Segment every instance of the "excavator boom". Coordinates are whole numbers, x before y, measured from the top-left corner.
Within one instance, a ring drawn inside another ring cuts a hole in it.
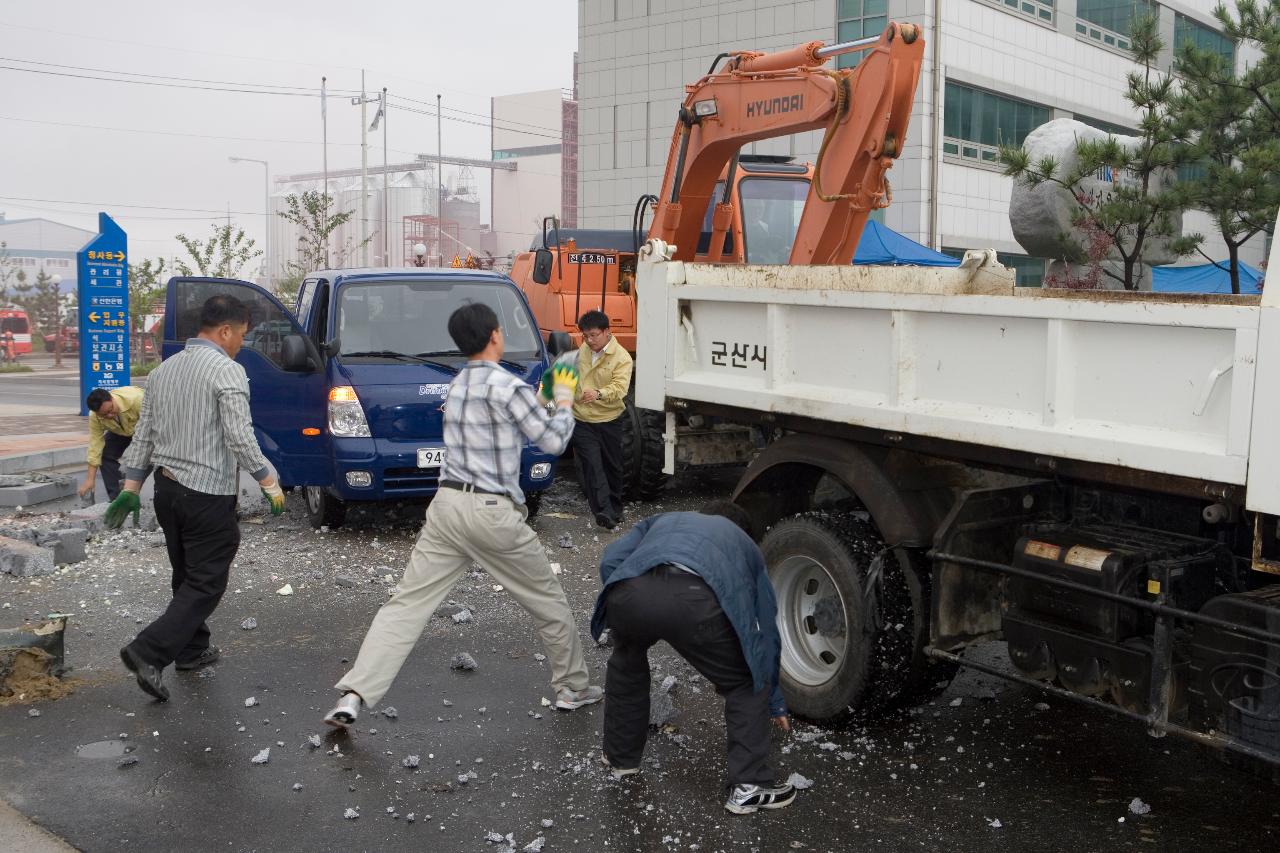
[[[816,41],[776,54],[735,53],[720,71],[713,71],[688,88],[675,129],[650,236],[676,246],[675,259],[692,261],[714,188],[727,167],[732,173],[741,148],[749,142],[826,128],[812,182],[790,256],[790,264],[849,264],[870,211],[888,205],[889,193],[885,174],[903,149],[925,44],[915,25],[892,23],[878,40],[853,44],[868,51],[857,68],[834,70],[822,67],[838,50]],[[714,210],[717,233],[733,210],[726,196]]]

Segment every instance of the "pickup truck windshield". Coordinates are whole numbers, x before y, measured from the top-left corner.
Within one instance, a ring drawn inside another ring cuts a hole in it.
[[[338,318],[339,355],[347,360],[411,363],[426,357],[436,359],[459,355],[447,329],[448,320],[453,311],[467,303],[481,302],[490,306],[497,315],[505,336],[506,348],[505,358],[517,361],[538,358],[539,346],[536,328],[528,311],[514,289],[495,282],[398,280],[345,285],[340,291]]]

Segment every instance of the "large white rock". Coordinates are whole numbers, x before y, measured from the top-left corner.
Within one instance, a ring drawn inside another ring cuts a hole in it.
[[[1057,184],[1046,182],[1033,188],[1021,180],[1015,180],[1010,203],[1010,221],[1015,238],[1030,255],[1061,260],[1068,252],[1063,242],[1084,246],[1084,233],[1071,222],[1078,205],[1072,194]],[[1051,156],[1059,163],[1057,175],[1064,175],[1076,168],[1078,161],[1076,153],[1077,140],[1105,140],[1109,134],[1073,119],[1056,119],[1040,126],[1029,134],[1024,143],[1033,165],[1046,156]],[[1096,198],[1112,192],[1115,186],[1136,182],[1136,176],[1104,169],[1093,177],[1085,180],[1080,187],[1081,191]],[[1178,258],[1167,250],[1167,239],[1149,239],[1143,254],[1148,263],[1160,264],[1174,262]],[[1177,178],[1170,169],[1156,176],[1154,190],[1159,191]],[[1137,137],[1117,136],[1119,142],[1130,149],[1141,143]],[[1179,216],[1175,237],[1181,235],[1181,220]]]

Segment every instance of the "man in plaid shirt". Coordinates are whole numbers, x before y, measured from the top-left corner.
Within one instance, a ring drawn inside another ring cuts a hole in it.
[[[398,591],[376,614],[353,667],[335,686],[344,693],[324,722],[344,729],[355,721],[361,707],[373,707],[381,701],[430,618],[473,560],[504,585],[534,619],[551,664],[557,709],[570,710],[602,700],[603,690],[590,685],[580,638],[566,596],[535,533],[529,528],[519,476],[522,439],[526,437],[545,452],[559,455],[568,445],[574,426],[572,407],[578,378],[575,368],[555,368],[553,390],[557,410],[550,416],[542,407],[533,388],[499,366],[505,341],[496,315],[489,306],[473,302],[452,313],[448,326],[452,339],[469,360],[450,385],[444,415],[445,458],[438,492],[430,506]]]

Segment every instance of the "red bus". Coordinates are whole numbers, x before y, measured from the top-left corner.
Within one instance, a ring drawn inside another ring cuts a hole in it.
[[[26,354],[32,352],[32,340],[28,316],[25,311],[15,308],[0,309],[0,337],[6,332],[12,332],[16,354]]]

